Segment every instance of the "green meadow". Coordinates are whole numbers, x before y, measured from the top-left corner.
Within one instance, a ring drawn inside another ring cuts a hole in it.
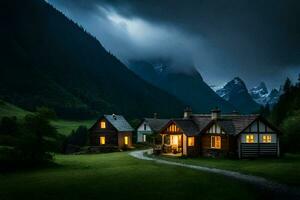
[[[79,126],[86,126],[88,129],[93,124],[95,120],[81,120],[83,121],[77,120],[79,121],[71,120],[66,120],[58,119],[56,120],[52,120],[51,123],[57,130],[60,134],[64,135],[68,135],[70,134],[72,130],[76,130]],[[1,100],[0,101],[0,119],[3,117],[11,117],[15,116],[20,120],[26,116],[28,114],[32,114],[32,112],[30,112],[16,106]]]
[[[270,197],[271,193],[259,190],[251,185],[219,175],[201,172],[196,170],[167,165],[157,164],[151,161],[147,161],[139,160],[129,156],[127,152],[87,155],[55,155],[55,165],[46,168],[5,174],[0,175],[0,199],[3,200],[31,198],[32,199],[70,199],[74,200],[79,199],[156,199],[226,199],[230,200],[237,199],[262,199]]]
[[[243,160],[220,158],[206,158],[202,157],[192,158],[177,158],[162,156],[157,157],[161,159],[183,163],[202,166],[212,168],[224,169],[234,171],[240,172],[246,174],[254,175],[264,177],[271,180],[293,186],[300,186],[300,154],[286,154],[282,158],[276,159],[267,158],[255,159],[241,159]]]

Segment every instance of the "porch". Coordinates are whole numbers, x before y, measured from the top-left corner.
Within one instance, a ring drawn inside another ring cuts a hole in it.
[[[173,156],[179,157],[183,155],[183,135],[181,134],[161,134],[162,140],[160,141],[162,141],[160,146],[161,150],[160,154],[162,155]]]

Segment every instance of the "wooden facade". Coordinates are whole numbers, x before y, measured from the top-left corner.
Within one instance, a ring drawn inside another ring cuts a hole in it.
[[[90,143],[91,146],[105,148],[105,147],[109,147],[109,148],[113,147],[121,149],[124,149],[132,147],[132,130],[128,128],[122,129],[120,127],[116,127],[111,121],[112,120],[108,120],[106,116],[103,116],[97,120],[95,124],[91,127],[89,131],[90,133],[89,137]],[[112,117],[113,120],[121,120],[119,119],[115,119]],[[124,119],[122,116],[122,123]]]
[[[190,115],[181,119],[170,120],[168,124],[160,130],[160,134],[162,138],[161,144],[162,148],[162,154],[189,156],[230,157],[246,158],[271,156],[275,157],[280,155],[280,146],[279,141],[280,131],[261,116],[257,115],[240,115],[234,114],[221,116],[217,113],[212,113],[212,115]]]

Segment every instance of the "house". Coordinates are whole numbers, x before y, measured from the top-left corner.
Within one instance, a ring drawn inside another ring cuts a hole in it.
[[[259,115],[241,115],[236,113],[230,114],[221,114],[220,110],[216,109],[212,110],[211,114],[192,114],[191,109],[186,109],[184,113],[184,117],[179,119],[171,119],[159,132],[161,139],[160,150],[161,154],[181,156],[209,156],[213,157],[228,156],[235,156],[239,158],[243,158],[267,156],[280,156],[280,131],[263,117]]]
[[[153,135],[151,134],[156,134],[168,123],[169,119],[158,119],[157,120],[156,115],[154,115],[154,118],[144,118],[140,124],[137,129],[137,142],[139,143],[148,142],[148,143],[152,142],[149,136]]]
[[[129,148],[132,147],[132,135],[133,129],[123,116],[119,115],[111,114],[113,115],[104,115],[99,118],[93,126],[89,129],[90,135],[89,134],[90,140],[90,144],[91,146],[100,147],[115,147],[119,149]]]

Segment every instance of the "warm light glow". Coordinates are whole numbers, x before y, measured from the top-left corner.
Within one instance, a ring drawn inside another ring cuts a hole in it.
[[[125,136],[124,139],[124,144],[127,145],[128,145],[128,136]]]
[[[100,123],[100,127],[101,129],[105,129],[106,127],[106,122],[105,121],[101,121]]]
[[[143,135],[143,141],[146,142],[146,135]]]
[[[250,134],[246,135],[246,143],[254,143],[254,135],[252,134],[248,135]]]
[[[177,135],[172,135],[171,138],[171,145],[178,145],[178,140],[179,140]]]
[[[263,135],[263,143],[271,143],[272,139],[272,136],[270,135]]]
[[[100,136],[100,145],[104,145],[105,143],[105,136]]]
[[[167,130],[169,132],[179,132],[179,128],[174,124],[173,124],[169,126]]]
[[[188,146],[194,146],[194,137],[188,137]]]
[[[211,136],[211,148],[220,149],[221,147],[221,136]]]

